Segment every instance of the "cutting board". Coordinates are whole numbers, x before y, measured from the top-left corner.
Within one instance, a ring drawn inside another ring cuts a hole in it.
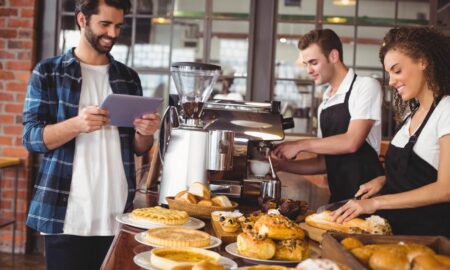
[[[237,236],[243,231],[240,229],[235,232],[225,232],[221,227],[218,221],[216,221],[213,219],[211,219],[211,224],[214,231],[216,237],[222,240],[222,242],[226,244],[233,243],[237,241]]]
[[[320,243],[322,242],[322,238],[323,234],[327,232],[326,230],[320,229],[309,225],[304,222],[302,222],[301,224],[300,222],[300,227],[308,233],[309,238]]]

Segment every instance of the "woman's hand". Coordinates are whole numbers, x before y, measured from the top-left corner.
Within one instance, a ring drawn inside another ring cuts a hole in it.
[[[367,199],[378,193],[382,188],[385,184],[386,178],[385,176],[379,176],[366,183],[362,185],[361,184],[359,189],[355,195],[355,197],[363,199]]]
[[[343,206],[336,210],[331,213],[331,216],[336,223],[342,223],[350,220],[357,217],[361,214],[370,214],[374,213],[377,209],[377,203],[375,198],[371,198],[373,199],[353,200],[349,201]]]

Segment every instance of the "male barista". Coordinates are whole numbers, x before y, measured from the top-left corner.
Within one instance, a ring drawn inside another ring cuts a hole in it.
[[[318,109],[319,124],[318,129],[318,138],[306,139],[282,143],[273,151],[273,155],[278,158],[277,165],[278,170],[307,175],[326,173],[331,194],[330,203],[354,197],[361,185],[384,174],[383,169],[378,158],[381,136],[381,113],[382,93],[380,85],[376,80],[368,77],[357,76],[352,69],[347,68],[343,62],[343,55],[342,44],[336,33],[329,29],[309,31],[299,42],[300,57],[306,67],[309,74],[317,85],[330,84],[323,95],[323,100]],[[319,154],[316,158],[301,160],[292,160],[299,152],[307,152]]]

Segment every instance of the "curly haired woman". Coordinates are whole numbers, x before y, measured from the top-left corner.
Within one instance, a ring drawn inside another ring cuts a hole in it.
[[[389,74],[389,85],[393,88],[398,113],[409,112],[402,122],[390,145],[385,159],[386,177],[369,182],[361,186],[356,195],[363,195],[362,200],[352,200],[333,213],[334,219],[339,223],[353,218],[361,214],[370,214],[376,212],[389,220],[395,234],[434,235],[442,235],[450,237],[450,84],[450,40],[439,32],[431,28],[402,27],[391,29],[386,35],[380,51],[380,59],[385,69]]]

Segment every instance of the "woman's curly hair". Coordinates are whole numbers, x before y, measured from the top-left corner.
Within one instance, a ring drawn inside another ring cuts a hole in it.
[[[392,50],[398,50],[414,60],[424,59],[427,65],[424,71],[425,80],[428,86],[433,92],[435,97],[442,96],[450,94],[450,38],[445,36],[441,32],[429,27],[398,27],[388,31],[384,38],[383,43],[380,49],[379,56],[381,63],[384,68],[384,59],[387,53]],[[409,101],[403,101],[397,91],[393,91],[394,99],[394,104],[397,110],[397,120],[402,119],[407,108],[413,111],[419,106],[418,101],[414,99]]]

